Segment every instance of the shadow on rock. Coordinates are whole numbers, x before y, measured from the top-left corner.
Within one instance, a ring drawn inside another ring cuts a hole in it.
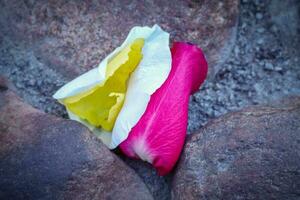
[[[273,106],[263,106],[251,107],[238,112],[230,113],[212,121],[188,139],[173,180],[172,195],[173,199],[299,199],[300,195],[300,103],[300,97],[287,98]]]
[[[153,199],[147,188],[139,177],[116,156],[112,153],[83,126],[73,121],[57,118],[39,111],[24,103],[9,89],[10,87],[3,78],[0,78],[1,87],[0,94],[0,199],[123,199]]]

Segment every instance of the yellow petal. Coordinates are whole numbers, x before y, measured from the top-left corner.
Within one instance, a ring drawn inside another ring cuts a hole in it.
[[[67,108],[80,118],[88,121],[92,125],[103,128],[104,130],[111,131],[114,125],[116,119],[123,105],[127,88],[127,82],[131,73],[133,72],[141,60],[142,58],[142,48],[144,44],[144,39],[138,38],[129,45],[122,50],[108,62],[106,74],[106,79],[100,84],[89,90],[74,96],[64,99],[63,102]]]

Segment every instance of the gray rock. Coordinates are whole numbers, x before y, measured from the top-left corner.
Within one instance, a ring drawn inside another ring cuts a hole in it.
[[[266,30],[263,28],[259,28],[258,27],[257,32],[262,33]]]
[[[266,63],[264,67],[264,69],[268,70],[272,70],[270,71],[274,70],[274,67],[272,63]]]
[[[276,66],[274,69],[274,70],[279,72],[283,71],[283,68],[279,66]]]
[[[295,54],[298,58],[300,54],[300,37],[299,39],[300,31],[300,2],[297,0],[288,0],[284,1],[278,0],[272,0],[274,1],[270,1],[270,3],[269,10],[272,21],[275,25],[277,27],[279,27],[279,32],[277,28],[277,32],[280,38],[283,42],[283,46],[289,51],[295,51],[289,53]]]
[[[261,20],[263,17],[262,13],[256,13],[256,19]]]
[[[123,199],[153,199],[147,188],[135,172],[124,164],[118,157],[113,154],[84,127],[73,121],[57,118],[39,111],[24,103],[12,91],[4,79],[0,77],[0,187],[0,199]]]
[[[300,199],[300,101],[300,97],[286,98],[282,101],[271,106],[264,106],[250,107],[241,111],[228,114],[212,121],[199,131],[188,138],[187,142],[173,179],[172,194],[173,199],[296,199]]]
[[[262,45],[264,42],[265,41],[261,38],[257,40],[257,44]]]

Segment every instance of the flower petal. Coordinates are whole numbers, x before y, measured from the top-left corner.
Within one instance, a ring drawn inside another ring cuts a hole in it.
[[[150,99],[150,95],[154,93],[163,83],[167,78],[171,68],[171,55],[169,47],[169,34],[156,25],[151,28],[147,27],[134,27],[130,32],[123,44],[117,48],[102,61],[97,68],[93,69],[70,82],[65,85],[56,92],[53,97],[63,103],[64,99],[83,93],[90,90],[97,85],[101,84],[105,81],[107,72],[108,62],[129,44],[138,38],[144,38],[144,45],[142,51],[143,57],[136,69],[131,75],[128,84],[127,91],[125,97],[125,101],[117,118],[113,129],[111,133],[97,127],[89,123],[78,116],[69,109],[67,109],[70,118],[74,120],[78,121],[88,127],[92,131],[110,148],[114,148],[126,139],[131,129],[138,121],[145,111]],[[116,92],[115,95],[119,95]],[[123,98],[120,95],[119,98]]]
[[[152,96],[145,112],[141,118],[131,131],[128,137],[120,146],[121,150],[129,157],[139,158],[153,164],[158,171],[160,175],[165,175],[173,168],[179,156],[183,146],[186,134],[187,125],[188,109],[189,95],[198,89],[206,77],[207,71],[207,63],[201,49],[197,48],[196,46],[184,43],[174,43],[174,44],[171,50],[172,54],[172,68],[167,80],[164,83]]]
[[[135,69],[139,63],[142,58],[142,54],[141,53],[144,42],[144,39],[136,39],[133,43],[128,46],[121,51],[114,57],[108,62],[106,77],[105,81],[101,84],[99,84],[87,91],[71,97],[65,98],[62,103],[74,114],[85,120],[89,123],[94,126],[103,128],[104,130],[111,131],[114,125],[117,116],[123,104],[125,98],[125,94],[127,87],[127,81],[130,75]]]
[[[143,49],[143,58],[136,70],[133,73],[130,78],[124,104],[118,116],[113,129],[111,143],[110,148],[115,148],[122,142],[127,138],[130,131],[136,124],[139,120],[145,111],[148,104],[150,100],[150,96],[164,83],[168,76],[170,72],[171,68],[171,54],[169,46],[169,34],[163,31],[159,26],[155,25],[152,29],[151,34],[145,39],[145,43]]]

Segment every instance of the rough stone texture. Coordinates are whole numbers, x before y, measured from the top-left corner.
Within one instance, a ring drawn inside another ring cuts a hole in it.
[[[300,95],[300,19],[299,15],[300,7],[300,0],[289,0],[285,1],[275,0],[241,0],[240,13],[237,39],[230,56],[212,81],[206,81],[199,92],[193,95],[190,102],[189,113],[189,124],[188,128],[189,132],[193,132],[206,124],[209,119],[212,119],[228,112],[238,110],[248,105],[264,104],[284,97],[287,95]]]
[[[24,103],[9,89],[3,78],[0,78],[0,199],[123,199],[153,199],[147,188],[138,176],[118,158],[113,154],[84,127],[73,121],[57,118],[39,111]]]
[[[299,56],[300,36],[299,38],[300,32],[300,4],[298,0],[288,0],[284,1],[278,0],[271,0],[269,8],[268,6],[269,11],[271,14],[271,19],[274,24],[278,27],[279,36],[281,40],[285,43],[285,47],[290,47],[286,50],[293,51],[289,53],[297,53],[297,51]]]
[[[154,198],[154,199],[161,200],[167,200],[171,199],[171,190],[170,185],[173,174],[171,173],[166,176],[158,176],[157,172],[153,166],[141,160],[131,159],[121,154],[119,154],[119,155],[125,163],[129,166],[134,169],[134,170],[142,179],[146,184],[148,187]]]
[[[296,199],[300,199],[300,97],[294,97],[272,106],[259,106],[245,109],[239,112],[234,112],[214,120],[209,123],[195,134],[191,135],[187,141],[185,148],[174,177],[173,183],[172,194],[173,199]]]
[[[1,19],[0,23],[4,30],[4,34],[10,35],[10,39],[27,43],[28,50],[33,51],[36,58],[47,66],[52,67],[67,77],[73,77],[94,66],[107,54],[114,48],[120,45],[132,27],[138,25],[148,25],[159,24],[168,31],[172,33],[172,38],[192,42],[200,45],[205,51],[212,69],[223,61],[230,51],[232,43],[235,37],[235,33],[238,13],[238,0],[228,0],[221,2],[215,0],[185,1],[161,1],[157,0],[149,1],[91,1],[87,0],[83,1],[69,1],[59,0],[41,1],[33,0],[29,1],[11,0],[6,0],[1,2]]]

